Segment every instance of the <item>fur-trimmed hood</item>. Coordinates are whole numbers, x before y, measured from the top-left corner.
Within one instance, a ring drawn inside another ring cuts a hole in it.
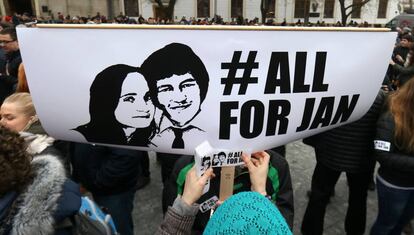
[[[63,186],[67,178],[62,164],[54,155],[41,155],[35,157],[32,162],[32,169],[35,174],[34,178],[31,184],[17,197],[16,202],[18,203],[17,212],[13,219],[13,225],[10,235],[38,235],[46,235],[54,233],[54,214],[57,208],[58,200],[62,194]]]
[[[54,140],[55,139],[45,134],[35,134],[28,132],[20,132],[20,136],[24,138],[27,145],[27,149],[26,150],[29,154],[34,155],[40,154],[48,147],[53,145]]]

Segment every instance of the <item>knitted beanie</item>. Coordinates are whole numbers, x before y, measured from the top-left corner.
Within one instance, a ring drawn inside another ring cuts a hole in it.
[[[292,234],[284,218],[280,213],[276,206],[269,201],[271,200],[256,192],[241,192],[229,198],[220,206],[217,209],[208,223],[203,234],[207,235],[214,234],[221,234],[225,235],[234,234],[267,234],[288,235]]]

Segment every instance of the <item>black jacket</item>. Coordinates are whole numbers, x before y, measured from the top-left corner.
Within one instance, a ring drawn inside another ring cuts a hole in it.
[[[375,141],[376,158],[380,165],[378,173],[386,181],[396,186],[405,187],[414,187],[414,153],[408,153],[399,149],[395,144],[394,133],[395,126],[393,117],[390,112],[385,112],[379,119],[377,125],[377,131]]]
[[[10,54],[6,54],[6,63],[8,75],[12,77],[17,79],[18,71],[18,69],[20,65],[22,62],[21,53],[20,55],[20,50],[16,50],[18,51],[11,52]]]
[[[135,186],[139,173],[140,167],[139,162],[143,152],[118,148],[90,145],[92,144],[86,144],[74,143],[71,149],[71,157],[73,168],[73,178],[94,194],[99,195],[112,195],[128,191]]]
[[[15,91],[17,83],[18,68],[22,61],[20,53],[20,51],[19,50],[7,55],[7,65],[8,75],[6,75],[6,71],[0,71],[1,75],[0,76],[0,105],[1,105],[6,97],[10,95]]]
[[[352,173],[356,173],[373,170],[375,160],[373,156],[374,147],[373,142],[375,135],[377,120],[381,112],[385,98],[385,93],[381,90],[367,113],[360,119],[356,121],[328,131],[318,134],[315,136],[305,139],[304,143],[311,145],[317,150],[317,160],[326,166],[334,170]]]
[[[275,196],[272,198],[291,229],[293,227],[294,211],[293,191],[288,163],[282,156],[272,151],[266,151],[271,155],[270,164],[277,172],[276,182],[274,182],[268,177],[266,189],[269,196]],[[168,206],[172,206],[173,203],[178,194],[181,194],[184,186],[186,174],[193,164],[194,162],[194,158],[189,156],[182,156],[176,163],[170,178],[165,185],[163,193],[163,211],[166,212]],[[236,173],[234,183],[234,194],[244,191],[250,191],[251,185],[249,175],[246,168],[238,172],[236,166]],[[219,197],[220,171],[221,168],[213,168],[216,177],[211,180],[210,185],[210,190],[199,199],[197,203],[201,203],[209,199],[215,195]],[[204,213],[198,212],[193,227],[193,231],[196,233],[202,233],[210,217],[210,210]],[[277,192],[275,192],[275,185],[279,185],[276,187]]]

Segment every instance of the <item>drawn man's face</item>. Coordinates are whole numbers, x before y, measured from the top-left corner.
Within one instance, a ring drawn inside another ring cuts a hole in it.
[[[200,108],[201,103],[200,98],[200,90],[198,85],[196,81],[191,74],[188,73],[183,75],[174,75],[168,78],[163,79],[157,81],[157,85],[158,99],[159,103],[164,107],[164,111],[168,113],[167,117],[172,121],[174,125],[181,127],[187,124],[195,117],[198,112]]]
[[[150,98],[147,84],[144,78],[141,74],[137,73],[129,73],[125,79],[122,85],[121,93],[119,98],[119,102],[117,107],[115,110],[115,116],[118,122],[129,127],[137,128],[141,128],[148,127],[153,119],[155,110],[155,108]]]
[[[225,162],[226,158],[226,154],[222,152],[221,151],[218,155],[218,159],[219,159],[221,164],[223,164]]]

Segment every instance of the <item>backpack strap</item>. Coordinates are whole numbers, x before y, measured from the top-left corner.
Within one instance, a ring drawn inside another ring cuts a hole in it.
[[[188,172],[193,166],[195,163],[193,162],[187,165],[182,169],[181,169],[179,173],[176,181],[177,185],[177,195],[182,195],[184,187],[186,176]]]

